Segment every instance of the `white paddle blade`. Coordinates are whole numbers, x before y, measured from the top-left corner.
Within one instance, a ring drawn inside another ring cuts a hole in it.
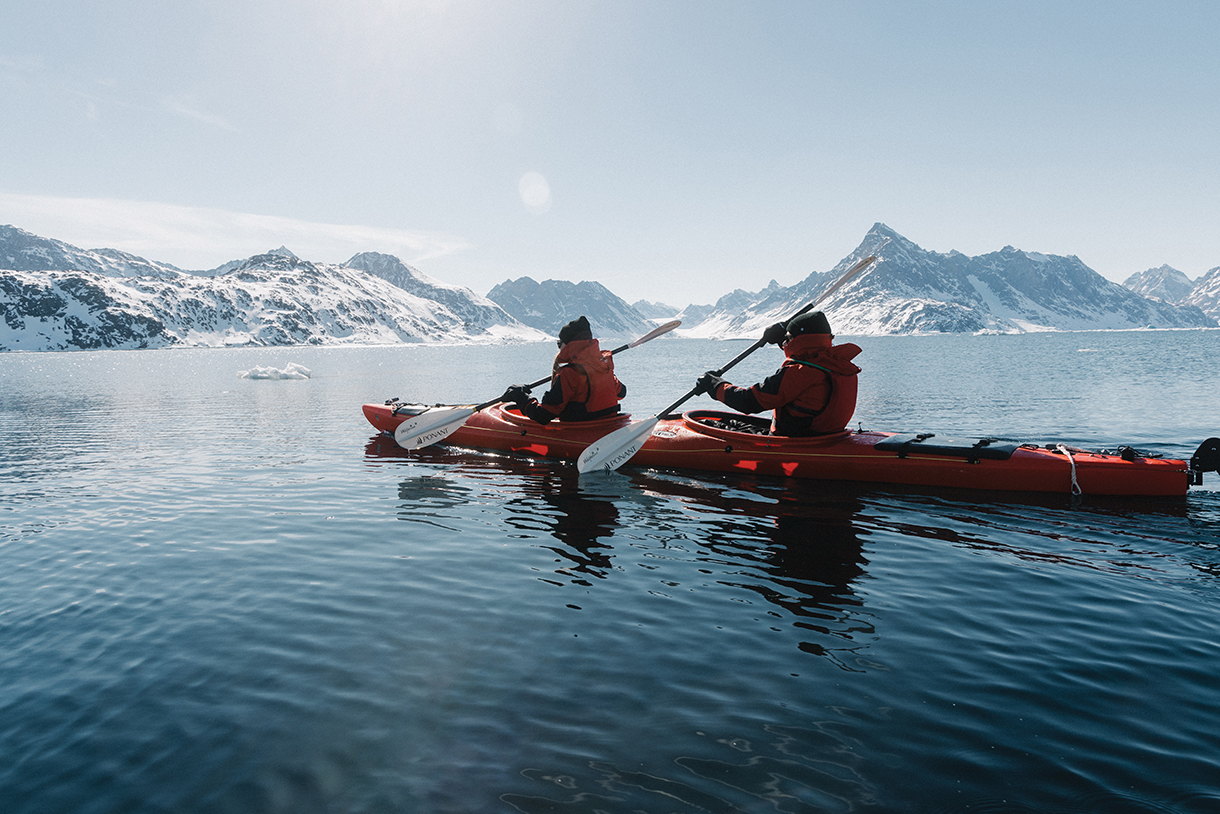
[[[673,320],[658,327],[627,345],[628,349],[636,347],[655,338],[671,331],[682,325],[681,320]]]
[[[395,430],[394,437],[397,444],[408,451],[440,442],[459,429],[474,412],[472,407],[442,407],[428,410],[403,422]]]
[[[604,436],[587,447],[576,460],[579,473],[585,473],[599,469],[611,471],[615,470],[625,463],[641,448],[651,435],[659,419],[656,417],[630,424]]]

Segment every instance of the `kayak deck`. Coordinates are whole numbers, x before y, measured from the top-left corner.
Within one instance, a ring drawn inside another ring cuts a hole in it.
[[[725,472],[771,476],[985,490],[1113,495],[1184,496],[1191,482],[1190,467],[1186,461],[1080,450],[1057,445],[1052,448],[993,439],[970,442],[947,441],[931,434],[912,435],[860,430],[807,438],[776,437],[758,432],[769,423],[760,418],[710,410],[692,410],[680,416],[664,416],[630,462],[633,466]],[[444,445],[496,450],[523,455],[574,460],[590,444],[631,422],[627,413],[598,421],[540,424],[501,404],[476,413],[443,441]],[[395,403],[363,405],[366,417],[375,428],[392,435],[396,426],[426,407]]]

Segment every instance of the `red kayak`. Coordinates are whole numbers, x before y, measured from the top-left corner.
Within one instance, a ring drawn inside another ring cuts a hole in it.
[[[1125,446],[1115,454],[1082,450],[1059,445],[1039,446],[995,439],[957,442],[928,434],[915,435],[853,430],[808,439],[765,435],[769,422],[762,418],[708,410],[695,410],[662,419],[629,464],[654,468],[698,470],[772,476],[986,490],[1110,495],[1181,496],[1208,471],[1220,470],[1220,439],[1205,440],[1190,462],[1146,456]],[[446,445],[509,452],[522,455],[575,460],[588,445],[630,422],[628,414],[598,421],[540,424],[502,404],[476,412],[442,442]],[[422,405],[394,402],[363,405],[363,413],[374,427],[392,436],[399,424],[429,408]]]

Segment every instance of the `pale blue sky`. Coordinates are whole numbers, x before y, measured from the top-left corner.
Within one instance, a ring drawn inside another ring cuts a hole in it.
[[[761,289],[773,278],[786,285],[833,266],[880,220],[927,249],[981,254],[1010,245],[1032,251],[1073,255],[1112,280],[1167,262],[1194,278],[1220,263],[1220,2],[1194,2],[710,2],[706,0],[503,2],[356,0],[5,0],[0,19],[0,221],[86,247],[111,246],[188,268],[207,268],[284,244],[305,258],[337,263],[364,249],[394,253],[433,276],[483,293],[507,278],[596,279],[630,301],[709,302],[735,288]]]

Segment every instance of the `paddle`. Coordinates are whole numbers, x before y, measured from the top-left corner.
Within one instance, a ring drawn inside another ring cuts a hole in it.
[[[477,412],[500,402],[500,397],[474,406],[456,406],[432,408],[405,421],[397,427],[394,434],[395,440],[403,449],[411,450],[437,443],[458,430],[470,416]],[[681,320],[673,320],[658,327],[638,339],[614,349],[610,353],[615,354],[640,345],[677,328],[681,324]],[[528,390],[550,381],[551,375],[523,387]]]
[[[647,440],[661,417],[672,412],[698,392],[698,388],[694,388],[664,410],[652,418],[632,423],[608,434],[587,447],[577,459],[578,472],[583,473],[598,469],[615,470],[631,458]],[[876,259],[876,255],[870,255],[854,265],[830,287],[796,313],[792,319],[811,310],[866,268]],[[718,377],[765,344],[765,340],[761,338],[715,373]]]

